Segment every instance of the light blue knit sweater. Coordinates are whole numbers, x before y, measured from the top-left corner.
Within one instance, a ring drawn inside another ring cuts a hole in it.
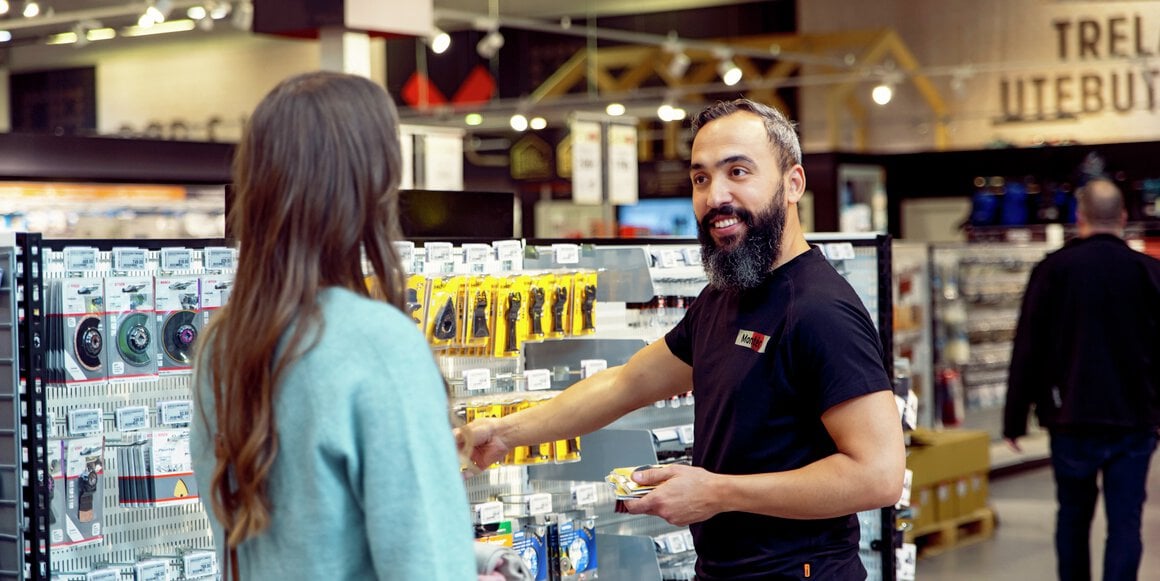
[[[447,398],[429,348],[413,322],[396,308],[332,287],[319,296],[325,325],[319,343],[287,371],[276,396],[276,416],[280,446],[268,483],[273,516],[269,530],[239,547],[240,574],[243,580],[380,580],[471,581],[476,579],[468,504],[450,430]],[[212,440],[200,413],[194,413],[192,447],[195,475],[221,552],[221,528],[210,507],[211,476],[214,464]],[[194,377],[199,405],[209,404],[212,397],[205,372]]]

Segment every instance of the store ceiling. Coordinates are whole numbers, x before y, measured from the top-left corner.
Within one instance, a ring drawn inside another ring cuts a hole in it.
[[[244,3],[235,0],[39,0],[40,15],[26,19],[21,13],[31,0],[0,0],[0,11],[8,4],[8,13],[0,16],[0,29],[11,33],[10,45],[15,45],[42,42],[47,35],[73,31],[79,22],[89,27],[107,27],[119,29],[133,25],[150,4],[171,5],[169,20],[184,18],[187,9],[193,6],[229,5],[237,16],[236,7]],[[754,0],[434,0],[434,10],[514,18],[531,18],[551,20],[563,17],[582,18],[656,12],[747,3]],[[225,17],[211,28],[218,31],[231,28],[232,17]]]

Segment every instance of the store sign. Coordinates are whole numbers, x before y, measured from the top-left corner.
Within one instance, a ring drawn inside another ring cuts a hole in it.
[[[602,131],[600,123],[576,120],[571,123],[572,151],[572,168],[573,202],[579,204],[600,204],[603,199]]]
[[[1008,74],[1000,77],[998,89],[1002,106],[1002,115],[997,122],[1037,122],[1110,112],[1127,113],[1138,111],[1156,112],[1158,107],[1156,91],[1160,72],[1160,63],[1154,59],[1160,52],[1160,19],[1149,19],[1140,14],[1098,17],[1064,17],[1051,20],[1052,41],[1060,64],[1068,66],[1067,70],[1051,73]]]

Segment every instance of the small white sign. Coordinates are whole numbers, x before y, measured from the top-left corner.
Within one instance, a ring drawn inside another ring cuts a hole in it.
[[[146,250],[138,248],[115,248],[112,252],[112,261],[113,269],[117,271],[128,271],[145,270],[146,266]]]
[[[160,266],[162,270],[169,271],[188,270],[192,268],[193,262],[193,253],[190,249],[182,248],[165,248],[160,251]]]
[[[167,562],[160,560],[147,560],[134,564],[134,573],[135,581],[169,581]]]
[[[193,408],[191,400],[174,400],[159,402],[159,423],[164,426],[175,426],[189,424],[192,420],[192,410]]]
[[[663,249],[659,255],[659,262],[661,267],[666,268],[673,268],[681,265],[682,258],[682,254],[680,251],[673,249]]]
[[[555,263],[560,265],[577,264],[580,262],[580,249],[579,245],[573,244],[554,244],[551,246],[553,253]]]
[[[121,577],[119,570],[112,568],[105,568],[86,572],[84,576],[85,581],[120,581]]]
[[[101,409],[95,408],[89,409],[81,409],[71,410],[68,414],[68,431],[71,436],[79,436],[88,434],[99,433],[103,431],[103,413]]]
[[[608,128],[608,168],[607,166],[609,188],[608,195],[609,201],[614,204],[627,205],[636,204],[638,197],[638,159],[637,130],[635,126],[623,124],[611,124]]]
[[[475,391],[488,389],[492,386],[491,379],[491,375],[489,369],[471,369],[463,371],[463,377],[466,389],[469,391]]]
[[[120,408],[115,411],[115,422],[117,430],[122,432],[146,429],[150,426],[148,420],[149,414],[147,406],[129,406]]]
[[[701,264],[701,252],[700,248],[690,247],[682,250],[682,253],[684,257],[685,264],[689,266],[696,266]]]
[[[665,427],[661,428],[656,428],[651,431],[655,439],[659,442],[664,442],[678,440],[679,438],[678,429],[674,427]]]
[[[907,468],[904,472],[904,479],[902,492],[899,500],[895,507],[899,509],[909,507],[911,503],[911,497],[913,477],[913,471]]]
[[[604,181],[602,147],[602,129],[599,123],[584,121],[572,121],[571,126],[572,152],[572,197],[574,204],[599,205],[603,199]]]
[[[576,484],[571,487],[573,503],[576,507],[589,506],[595,504],[597,499],[597,493],[595,484],[591,483],[585,483],[583,484]]]
[[[678,438],[681,443],[685,445],[689,445],[694,443],[694,424],[688,424],[677,427],[678,434]]]
[[[235,260],[235,255],[232,249],[225,247],[208,247],[203,250],[203,263],[205,268],[218,270],[233,269],[236,267]]]
[[[212,576],[218,574],[216,556],[213,552],[195,552],[187,554],[182,557],[184,577],[189,578],[196,578]]]
[[[829,243],[822,246],[824,255],[831,260],[841,260],[854,259],[856,256],[854,248],[852,244],[848,242],[841,242],[837,243]]]
[[[96,270],[97,264],[97,249],[90,247],[67,247],[64,251],[65,270],[72,272],[80,271],[85,272]]]
[[[501,240],[492,242],[492,245],[496,251],[497,258],[505,268],[509,270],[518,265],[522,265],[522,259],[523,249],[519,240]]]
[[[607,369],[608,365],[606,360],[602,359],[587,359],[580,362],[582,374],[582,378],[587,378],[603,370]]]
[[[552,497],[550,493],[536,493],[528,496],[526,503],[527,513],[528,516],[534,516],[551,513],[552,511]]]
[[[424,249],[426,253],[426,258],[428,262],[442,262],[451,260],[452,248],[452,244],[447,242],[429,242],[424,244]]]
[[[394,245],[396,252],[399,256],[401,264],[405,267],[408,272],[412,272],[415,250],[415,244],[411,241],[395,241]]]
[[[504,507],[503,502],[495,501],[485,502],[474,505],[475,520],[477,524],[483,525],[497,523],[503,520],[504,516]]]
[[[546,369],[534,369],[525,371],[526,389],[529,391],[536,391],[551,389],[551,372]]]

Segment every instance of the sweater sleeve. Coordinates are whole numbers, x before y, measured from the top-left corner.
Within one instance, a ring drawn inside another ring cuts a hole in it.
[[[394,580],[466,581],[476,579],[467,495],[460,471],[450,424],[448,403],[441,378],[427,347],[416,332],[413,345],[399,349],[413,337],[406,332],[384,340],[394,343],[376,384],[360,386],[354,399],[353,420],[359,455],[361,496],[364,503],[366,533],[377,579]]]
[[[1040,263],[1032,271],[1023,297],[1014,340],[1009,370],[1003,424],[1003,437],[1015,439],[1027,433],[1028,416],[1032,405],[1045,388],[1043,384],[1046,376],[1041,369],[1041,356],[1038,352],[1047,339],[1043,324],[1044,315],[1051,312],[1048,295],[1048,274],[1044,263]]]

